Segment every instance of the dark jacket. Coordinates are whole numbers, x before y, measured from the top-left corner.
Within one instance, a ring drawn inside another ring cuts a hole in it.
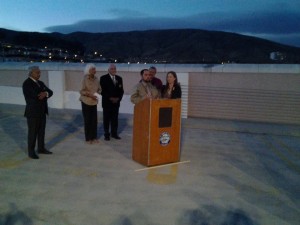
[[[174,99],[181,98],[182,92],[181,93],[181,88],[180,84],[178,84],[174,86],[171,92],[171,99]],[[162,97],[164,97],[166,92],[167,92],[167,86],[165,85],[163,85],[162,90]]]
[[[120,106],[120,102],[122,99],[124,92],[123,86],[123,82],[121,77],[117,75],[115,75],[116,81],[116,86],[113,82],[110,75],[108,74],[107,74],[100,77],[100,84],[102,91],[101,90],[102,100],[102,106],[103,108],[118,107]],[[117,103],[113,103],[109,98],[112,98],[110,97],[115,97],[119,98],[119,101]]]
[[[24,81],[23,86],[23,93],[25,98],[26,104],[26,106],[24,116],[33,118],[40,117],[46,114],[48,114],[48,108],[47,99],[51,97],[53,95],[53,91],[48,88],[42,81],[38,81],[37,80],[38,84],[34,82],[31,78],[29,78]],[[48,92],[48,98],[44,98],[43,100],[39,100],[38,97],[39,93],[44,91]]]

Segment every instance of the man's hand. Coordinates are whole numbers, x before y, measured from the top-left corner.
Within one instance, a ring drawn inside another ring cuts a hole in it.
[[[118,103],[119,99],[120,98],[115,97],[111,97],[109,98],[111,102],[115,104],[116,103]]]
[[[42,99],[47,98],[48,93],[45,91],[46,92],[40,92],[38,95],[38,99],[40,100],[44,100]]]

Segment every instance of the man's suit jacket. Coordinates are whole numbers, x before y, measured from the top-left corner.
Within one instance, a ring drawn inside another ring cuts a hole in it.
[[[144,81],[140,81],[135,87],[130,99],[133,104],[137,104],[138,103],[147,97],[148,92],[147,87],[147,85],[151,93],[152,98],[156,99],[161,97],[160,93],[157,88],[150,83],[145,83]]]
[[[53,95],[53,91],[51,90],[41,81],[34,82],[31,78],[29,78],[24,81],[23,86],[23,93],[25,98],[26,104],[26,106],[24,116],[27,117],[35,118],[40,117],[45,114],[48,114],[48,108],[47,99],[51,97]],[[48,98],[44,98],[43,100],[39,100],[38,97],[39,93],[44,91],[48,92]]]
[[[100,77],[100,84],[102,91],[101,90],[102,100],[102,107],[105,108],[119,107],[120,106],[120,102],[122,99],[124,92],[123,86],[123,82],[121,77],[117,75],[115,75],[116,80],[116,84],[115,85],[110,75],[108,74],[107,74]],[[113,103],[109,98],[112,98],[110,97],[115,97],[119,98],[119,101],[117,103]]]

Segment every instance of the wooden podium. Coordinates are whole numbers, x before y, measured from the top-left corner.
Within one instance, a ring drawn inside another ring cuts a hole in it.
[[[152,166],[165,164],[169,163],[178,162],[180,158],[180,144],[181,122],[181,99],[144,99],[144,100],[136,104],[134,108],[133,135],[133,142],[132,157],[134,161],[146,166]]]

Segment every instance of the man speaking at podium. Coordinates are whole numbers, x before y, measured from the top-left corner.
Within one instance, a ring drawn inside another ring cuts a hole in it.
[[[148,69],[144,69],[140,72],[141,78],[141,80],[134,88],[133,94],[131,96],[131,102],[134,104],[136,104],[144,99],[148,98],[149,99],[155,99],[160,98],[160,93],[157,89],[156,87],[151,84],[151,75]]]

